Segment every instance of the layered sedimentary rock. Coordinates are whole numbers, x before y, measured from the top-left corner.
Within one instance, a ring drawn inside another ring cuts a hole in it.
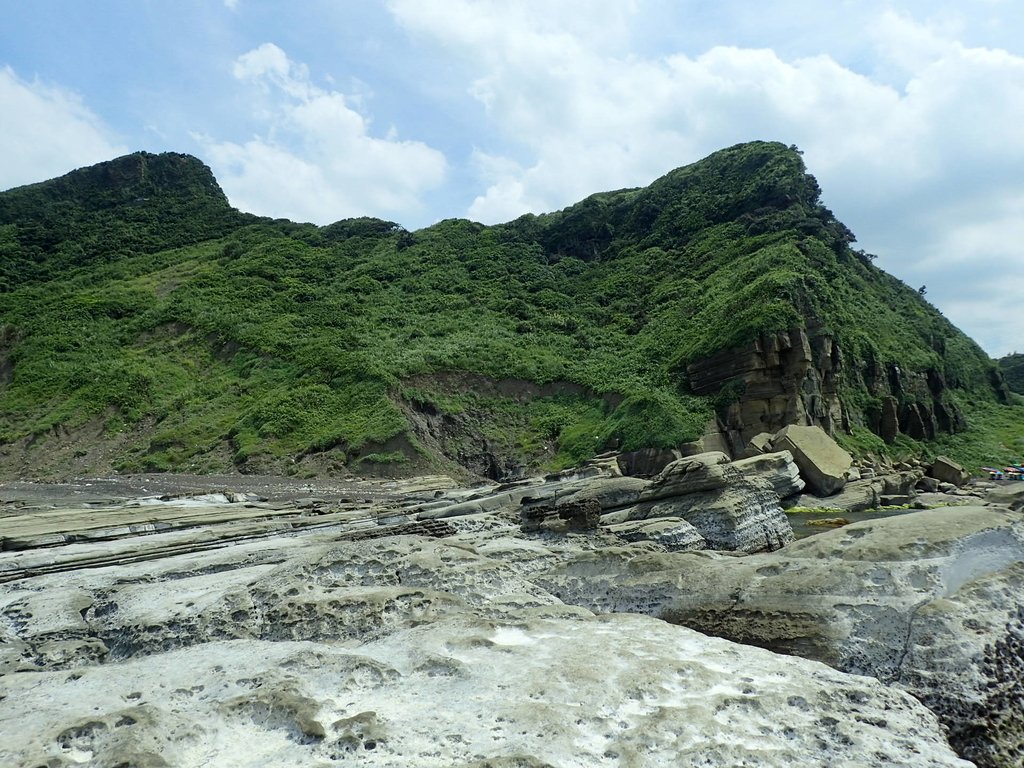
[[[680,518],[690,523],[708,543],[709,548],[750,552],[778,549],[793,539],[792,528],[781,507],[771,481],[738,468],[730,462],[725,454],[712,452],[681,459],[671,464],[640,493],[637,504],[606,515],[603,522],[610,524],[657,518]]]
[[[766,452],[733,462],[733,466],[744,474],[760,476],[768,481],[779,498],[783,499],[799,493],[805,488],[806,484],[792,455],[789,451]]]
[[[809,332],[799,328],[786,332],[763,335],[747,347],[722,351],[688,366],[687,373],[692,389],[700,394],[716,394],[726,387],[733,387],[737,393],[735,402],[727,406],[721,416],[723,430],[733,454],[739,456],[749,440],[759,433],[773,433],[790,424],[821,426],[830,435],[835,429],[848,427],[849,421],[838,394],[838,374],[842,365],[842,354],[830,335],[813,330]]]
[[[755,525],[719,510],[712,518],[655,515],[634,520],[637,511],[700,503],[705,514],[731,489],[771,496],[792,481],[792,461],[784,453],[736,463],[717,453],[678,460],[653,481],[616,477],[535,480],[487,489],[422,489],[404,501],[382,495],[362,511],[311,500],[282,504],[210,497],[190,504],[126,504],[118,509],[0,510],[0,535],[13,530],[21,548],[0,555],[0,765],[303,765],[358,760],[363,764],[548,765],[689,764],[726,765],[961,765],[944,742],[946,732],[961,755],[986,768],[1018,768],[1024,743],[1019,701],[1024,692],[1024,521],[1015,486],[993,490],[991,499],[1007,506],[947,508],[851,525],[761,555],[692,550],[718,546],[704,534],[756,541],[772,518],[763,507]],[[470,501],[469,513],[428,516]]]
[[[939,432],[958,432],[967,425],[961,411],[946,397],[947,383],[940,370],[912,371],[892,362],[884,365],[873,359],[859,361],[851,370],[836,339],[810,322],[807,328],[762,335],[747,346],[720,351],[686,367],[690,385],[696,393],[722,396],[719,392],[734,392],[734,400],[719,411],[718,427],[733,456],[742,456],[750,440],[762,433],[774,433],[788,425],[818,426],[830,435],[861,423],[890,443],[901,433],[918,440],[934,439]],[[850,411],[839,398],[842,387],[860,387],[878,403],[862,411]]]
[[[846,483],[840,492],[826,497],[807,493],[792,497],[788,500],[793,506],[805,508],[829,508],[851,512],[860,512],[877,508],[893,503],[906,504],[916,493],[915,487],[922,479],[922,469],[888,473]]]
[[[649,541],[659,545],[667,551],[687,551],[704,550],[709,548],[708,542],[692,524],[681,518],[664,517],[642,520],[633,520],[615,524],[606,525],[606,530],[624,541],[631,542]]]

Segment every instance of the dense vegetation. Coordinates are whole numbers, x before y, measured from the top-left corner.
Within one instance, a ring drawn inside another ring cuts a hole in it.
[[[626,449],[674,445],[699,437],[718,402],[688,391],[685,366],[711,352],[749,342],[760,333],[818,323],[833,332],[853,361],[896,362],[910,370],[938,370],[963,399],[993,404],[991,361],[917,293],[874,267],[868,255],[850,249],[853,236],[819,201],[819,189],[793,148],[761,142],[729,148],[640,189],[598,194],[560,212],[489,227],[452,219],[416,232],[376,219],[344,220],[326,227],[254,218],[231,210],[208,170],[192,157],[135,154],[45,183],[0,193],[0,262],[5,291],[0,298],[0,444],[24,446],[71,441],[83,455],[100,442],[117,447],[109,461],[122,470],[269,468],[327,460],[315,468],[445,467],[480,449],[518,456],[523,464],[566,465],[613,445]],[[426,413],[442,431],[411,428]],[[851,380],[848,398],[871,398]]]
[[[207,168],[187,155],[138,153],[80,170],[54,180],[13,189],[0,194],[0,291],[25,283],[60,277],[70,268],[117,260],[135,253],[152,253],[225,235],[244,222],[256,218],[233,210]]]
[[[1024,354],[1018,353],[1014,353],[1001,358],[998,362],[1007,384],[1010,389],[1017,393],[1024,394]]]

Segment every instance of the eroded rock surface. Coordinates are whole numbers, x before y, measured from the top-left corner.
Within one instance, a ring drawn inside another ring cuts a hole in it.
[[[0,764],[64,766],[432,765],[707,766],[967,766],[951,752],[933,715],[911,697],[868,678],[850,676],[815,662],[782,657],[637,615],[601,616],[560,600],[534,580],[596,543],[588,536],[539,541],[498,525],[441,539],[402,535],[355,542],[321,531],[118,566],[24,578],[7,584],[0,599],[4,653],[0,715]]]
[[[708,543],[708,548],[749,552],[777,550],[793,539],[792,528],[782,509],[771,481],[750,471],[745,472],[729,461],[724,453],[710,452],[677,460],[664,469],[639,495],[636,505],[603,516],[603,521],[610,526],[630,521],[663,518],[678,518],[689,522]]]
[[[62,536],[52,546],[0,552],[0,745],[0,765],[453,765],[964,766],[945,739],[978,765],[1020,768],[1024,514],[1002,507],[950,508],[852,525],[761,554],[685,550],[707,547],[708,511],[729,489],[755,489],[778,508],[778,495],[757,462],[743,470],[719,453],[680,459],[653,481],[605,477],[419,493],[408,504],[290,505],[278,511],[244,499],[236,509],[213,499],[210,525],[197,523],[194,509],[164,509],[151,526],[118,525],[110,508],[80,516],[85,530],[107,532],[75,542],[73,514],[21,522],[20,535],[31,537],[39,524]],[[744,523],[717,511],[714,525],[743,536]],[[692,515],[636,515],[636,510],[682,509],[690,498]],[[536,511],[542,525],[524,527],[523,509]],[[786,456],[758,458],[788,473]],[[460,514],[429,513],[474,501]]]
[[[822,661],[845,671],[869,675],[902,688],[928,704],[949,727],[952,742],[963,754],[983,766],[1020,766],[1024,755],[1024,714],[1016,702],[1024,692],[1024,629],[1021,594],[1024,589],[1024,514],[997,507],[950,507],[852,525],[795,542],[779,552],[736,558],[712,553],[642,554],[620,547],[588,552],[536,579],[559,598],[601,611],[633,611],[653,615],[722,637]]]
[[[633,766],[669,765],[750,766],[961,766],[943,742],[933,717],[908,696],[869,679],[848,676],[812,662],[785,659],[638,616],[533,618],[524,613],[513,622],[496,622],[468,616],[426,623],[351,648],[322,642],[218,642],[124,662],[85,668],[74,674],[43,671],[12,676],[0,725],[0,757],[12,765],[173,765],[177,766],[440,765]]]

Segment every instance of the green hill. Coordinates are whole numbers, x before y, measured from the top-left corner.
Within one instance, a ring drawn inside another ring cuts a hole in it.
[[[190,156],[170,153],[156,155],[140,152],[82,169],[53,180],[9,190],[0,195],[0,289],[62,276],[69,268],[113,261],[135,253],[151,253],[223,236],[254,217],[232,210],[210,170]]]
[[[1018,353],[1014,353],[1001,358],[998,362],[1000,368],[1005,378],[1008,387],[1013,391],[1020,394],[1024,394],[1024,354]]]
[[[855,449],[910,451],[963,446],[989,446],[993,423],[1021,420],[992,361],[913,290],[873,266],[869,255],[851,249],[852,235],[819,201],[820,190],[795,150],[779,144],[759,142],[732,147],[659,179],[647,188],[597,194],[562,211],[491,227],[452,219],[415,232],[377,219],[344,220],[325,227],[255,218],[232,210],[206,166],[183,155],[133,155],[0,195],[0,247],[6,291],[0,296],[0,466],[6,474],[78,474],[104,470],[371,472],[469,471],[501,478],[532,468],[566,466],[610,447],[626,450],[715,439],[737,449],[754,434],[795,420],[821,424]],[[987,432],[972,435],[972,415],[982,411]]]

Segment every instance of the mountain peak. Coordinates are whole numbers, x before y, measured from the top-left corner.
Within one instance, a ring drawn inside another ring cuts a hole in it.
[[[155,195],[202,195],[218,200],[227,205],[227,199],[217,182],[210,168],[197,158],[187,154],[168,152],[157,154],[141,151],[77,169],[57,178],[13,189],[3,194],[34,192],[46,196],[74,200],[87,207],[96,209],[119,204],[135,202],[137,197]]]
[[[10,285],[49,279],[73,268],[127,256],[191,244],[227,234],[247,218],[232,208],[209,167],[196,158],[187,154],[138,152],[72,171],[58,178],[0,192],[0,246],[15,255],[0,265],[0,284]]]

